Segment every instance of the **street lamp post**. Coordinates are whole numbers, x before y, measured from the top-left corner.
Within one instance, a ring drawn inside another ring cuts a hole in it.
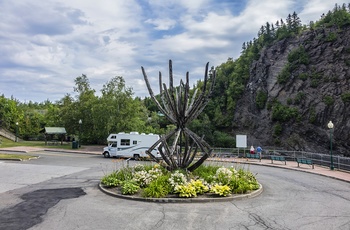
[[[330,157],[331,161],[330,168],[332,170],[334,170],[333,156],[332,147],[332,135],[334,127],[334,123],[333,125],[332,121],[329,121],[328,125],[327,125],[330,131]]]
[[[80,118],[79,123],[79,143],[78,141],[79,145],[79,149],[81,146],[81,131],[82,121]]]
[[[19,123],[18,122],[14,123],[16,124],[16,131],[15,142],[18,142],[18,127]]]

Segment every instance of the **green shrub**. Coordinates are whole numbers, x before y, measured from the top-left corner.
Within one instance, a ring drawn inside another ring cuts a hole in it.
[[[349,102],[350,102],[350,92],[345,92],[347,93],[343,93],[341,96],[341,100],[342,99],[344,103]]]
[[[101,179],[101,183],[105,186],[110,187],[115,187],[119,185],[121,181],[117,178],[117,173],[115,172],[112,173],[108,175],[106,175]]]
[[[227,185],[222,185],[216,184],[211,187],[210,192],[211,192],[217,195],[222,196],[226,196],[231,194],[231,190],[229,186]]]
[[[304,81],[308,79],[308,73],[300,73],[298,76],[298,78]]]
[[[314,107],[311,107],[309,111],[309,122],[311,123],[315,123],[316,121],[316,111]]]
[[[312,88],[318,88],[316,87],[320,84],[319,83],[317,79],[312,79],[310,85]]]
[[[329,106],[333,105],[334,101],[333,97],[328,95],[327,95],[323,97],[323,102],[328,106]]]
[[[215,176],[215,181],[220,184],[223,185],[228,185],[232,177],[233,173],[231,170],[225,167],[221,167],[216,171]]]
[[[195,176],[204,179],[206,182],[211,183],[215,180],[214,175],[215,175],[218,168],[220,168],[220,166],[216,165],[201,165],[195,170],[191,173]]]
[[[294,104],[296,105],[301,103],[301,102],[304,98],[305,97],[305,93],[301,92],[298,92],[294,99]]]
[[[297,118],[299,116],[298,109],[296,108],[289,107],[284,105],[279,102],[278,102],[274,104],[272,110],[272,120],[277,121],[285,122],[288,121],[293,118]]]
[[[208,186],[203,183],[203,181],[199,180],[191,180],[190,184],[195,188],[196,194],[202,194],[208,192],[209,190]]]
[[[121,181],[129,180],[132,179],[133,175],[132,177],[132,171],[133,169],[129,167],[125,167],[121,169],[116,172],[116,178]]]
[[[121,190],[122,194],[127,195],[132,195],[136,193],[140,188],[140,186],[133,180],[127,180],[122,183]]]
[[[278,121],[274,126],[273,128],[274,132],[273,131],[273,136],[276,137],[280,136],[283,130],[283,129],[280,123]]]
[[[191,183],[188,183],[184,185],[180,185],[175,188],[175,192],[179,194],[179,197],[195,197],[197,196],[196,189]]]
[[[291,68],[289,63],[287,63],[277,77],[277,83],[282,84],[286,83],[290,76]]]
[[[331,42],[337,40],[337,34],[333,32],[330,32],[325,39],[326,42]]]
[[[234,191],[234,193],[241,194],[243,194],[250,190],[250,186],[248,182],[243,180],[238,180],[237,185],[237,187]]]
[[[260,185],[259,184],[257,180],[256,181],[256,177],[250,172],[248,171],[246,172],[245,172],[244,176],[244,180],[248,182],[249,184],[249,190],[254,190],[258,189]]]
[[[322,79],[322,75],[321,74],[316,72],[317,71],[313,71],[311,75],[310,74],[311,81],[310,86],[314,88],[316,88],[321,82],[320,80]]]
[[[261,91],[263,90],[259,90],[256,95],[256,105],[258,109],[262,109],[264,108],[268,97],[267,92]]]
[[[150,183],[145,189],[144,187],[143,194],[141,194],[145,197],[150,197],[159,198],[167,196],[172,190],[171,186],[169,183],[169,175],[164,175],[160,176],[151,182]]]
[[[291,51],[288,55],[288,62],[292,64],[293,65],[292,69],[294,69],[298,66],[297,65],[303,64],[305,65],[309,64],[309,57],[305,49],[301,44],[299,47]]]

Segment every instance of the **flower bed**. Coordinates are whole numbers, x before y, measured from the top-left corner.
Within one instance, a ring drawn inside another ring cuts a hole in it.
[[[181,170],[170,172],[158,165],[143,165],[139,164],[133,167],[125,167],[104,176],[101,180],[101,185],[104,187],[124,195],[137,196],[148,198],[162,198],[166,197],[193,198],[199,196],[225,197],[234,194],[244,194],[259,189],[259,184],[254,175],[249,171],[242,168],[238,169],[231,167],[226,167],[215,165],[202,165],[193,172],[188,172]]]

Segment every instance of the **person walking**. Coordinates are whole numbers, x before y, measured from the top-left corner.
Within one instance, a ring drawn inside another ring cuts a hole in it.
[[[261,160],[262,153],[262,149],[259,145],[256,150],[258,151],[256,152],[260,155],[259,156]]]
[[[255,154],[255,150],[253,146],[251,146],[250,150],[250,154]]]

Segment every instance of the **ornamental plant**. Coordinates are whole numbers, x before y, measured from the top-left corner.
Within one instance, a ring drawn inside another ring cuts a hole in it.
[[[196,188],[190,183],[186,183],[188,184],[180,185],[176,186],[175,189],[175,193],[178,193],[179,195],[179,197],[188,197],[186,198],[192,197],[196,197],[197,195]]]
[[[104,176],[101,181],[102,184],[108,187],[115,187],[119,185],[120,181],[117,177],[117,173],[115,172],[112,173]]]
[[[121,190],[122,194],[127,195],[132,195],[136,193],[140,188],[140,186],[133,180],[127,180],[122,183]]]
[[[212,186],[210,191],[215,194],[221,196],[229,196],[227,195],[231,194],[231,190],[229,186],[228,185],[224,185],[214,184],[216,185]]]
[[[232,177],[233,173],[230,169],[224,167],[220,167],[222,168],[217,169],[215,176],[215,180],[218,184],[223,185],[228,185]]]
[[[139,171],[135,171],[133,174],[133,180],[137,182],[141,187],[144,187],[151,183],[152,181],[162,175],[162,171],[158,168],[153,168],[148,171],[144,170]]]
[[[169,179],[169,175],[161,175],[156,179],[151,182],[150,183],[146,188],[144,188],[142,195],[144,197],[150,197],[159,198],[167,196],[172,190],[171,186],[168,181]]]
[[[169,179],[169,182],[171,186],[173,191],[175,191],[175,188],[180,185],[184,185],[187,181],[187,179],[185,175],[179,171],[176,171],[172,173]]]
[[[208,185],[205,184],[208,184],[199,179],[196,180],[191,180],[190,183],[194,188],[196,192],[196,194],[203,194],[209,191]]]

